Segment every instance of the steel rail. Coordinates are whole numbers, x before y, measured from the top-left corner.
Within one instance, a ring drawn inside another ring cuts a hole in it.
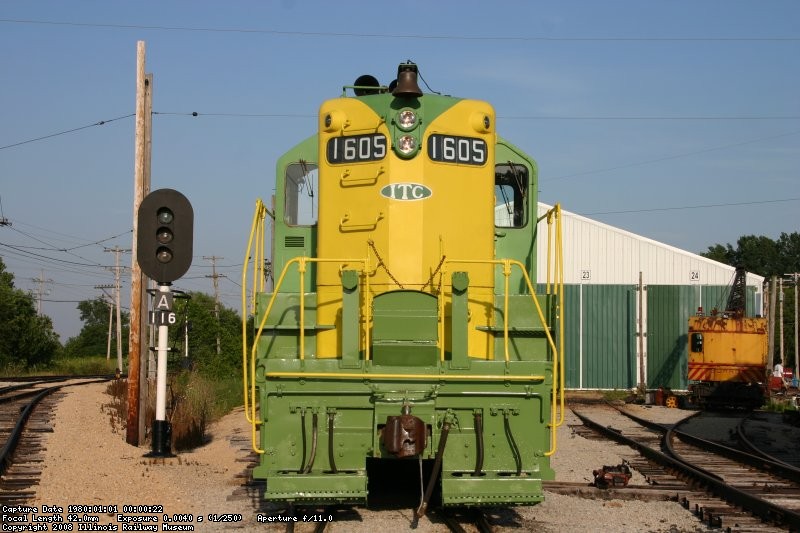
[[[664,432],[671,432],[684,442],[694,445],[727,458],[776,475],[788,481],[800,484],[800,469],[790,464],[775,458],[759,450],[741,434],[739,435],[754,453],[741,450],[716,442],[699,437],[678,429],[682,425],[690,419],[703,413],[699,411],[675,424],[662,424],[641,418],[622,409],[612,406],[618,411],[632,420],[657,431],[660,427]],[[674,457],[678,457],[678,453],[673,451],[671,440],[666,438],[665,446]]]
[[[41,391],[23,408],[17,421],[6,443],[0,451],[0,475],[5,474],[7,468],[11,463],[11,457],[16,448],[25,426],[33,410],[41,400],[62,387],[52,387]]]
[[[15,397],[16,398],[32,395],[33,399],[22,409],[16,423],[12,429],[8,439],[0,450],[0,475],[5,474],[7,468],[11,463],[12,456],[15,451],[27,422],[36,406],[47,396],[65,387],[80,385],[101,381],[107,381],[110,377],[105,377],[98,380],[72,384],[60,385],[39,390],[31,394],[24,393]]]
[[[773,463],[776,472],[789,472],[792,477],[785,477],[800,484],[800,469],[791,464],[781,460],[767,453],[760,449],[752,442],[747,438],[743,426],[748,418],[743,418],[737,426],[737,436],[747,449],[755,455],[762,457]],[[778,474],[785,478],[783,473]]]
[[[744,439],[746,444],[758,453],[751,453],[733,448],[720,443],[701,438],[678,429],[690,419],[702,414],[702,412],[698,412],[674,424],[661,424],[643,419],[622,409],[612,406],[625,416],[656,431],[660,428],[677,436],[683,441],[727,458],[773,474],[793,482],[800,484],[800,469],[760,451],[740,433],[740,438]],[[665,444],[670,452],[675,458],[679,455],[672,450],[671,438],[667,435]],[[741,422],[738,427],[741,428]]]
[[[716,478],[708,475],[695,467],[672,457],[623,435],[619,432],[596,422],[576,411],[572,411],[584,424],[616,441],[624,444],[636,450],[645,457],[664,467],[677,471],[703,485],[710,491],[729,502],[747,510],[765,520],[775,523],[787,525],[795,530],[800,530],[800,514],[769,502],[731,486]]]
[[[466,533],[467,530],[460,524],[456,518],[457,510],[462,510],[464,515],[471,524],[481,533],[492,533],[494,529],[489,522],[485,514],[480,508],[472,506],[473,507],[457,507],[456,509],[440,507],[436,509],[436,515],[441,518],[445,526],[453,533]]]
[[[683,441],[700,447],[731,459],[754,467],[778,476],[790,481],[800,484],[800,469],[789,464],[768,456],[766,453],[761,456],[732,448],[716,442],[706,440],[679,430],[675,429],[674,432]]]

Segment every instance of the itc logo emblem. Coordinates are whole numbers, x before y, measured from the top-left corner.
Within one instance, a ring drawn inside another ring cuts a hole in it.
[[[423,185],[415,183],[394,183],[385,186],[381,189],[380,194],[385,197],[393,200],[410,201],[422,200],[432,196],[432,190]]]

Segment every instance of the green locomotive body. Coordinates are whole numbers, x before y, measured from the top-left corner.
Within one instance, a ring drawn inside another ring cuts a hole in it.
[[[443,505],[499,505],[534,504],[543,500],[542,481],[554,478],[549,459],[556,449],[555,427],[563,421],[563,374],[559,354],[563,329],[558,324],[560,290],[559,207],[537,219],[537,170],[534,160],[496,134],[494,110],[486,102],[422,93],[417,84],[417,65],[400,64],[396,88],[381,87],[370,77],[361,77],[352,88],[356,94],[325,101],[319,111],[319,132],[286,152],[278,162],[274,212],[258,202],[248,257],[254,261],[252,305],[256,327],[253,345],[245,347],[245,406],[253,428],[253,446],[262,458],[253,476],[266,479],[266,500],[310,504],[367,504],[369,464],[404,461],[410,473],[427,471],[423,484],[440,491]],[[554,273],[542,295],[536,289],[537,239],[550,238],[554,249],[547,271]],[[273,287],[266,288],[262,274],[265,215],[273,217],[272,246]]]

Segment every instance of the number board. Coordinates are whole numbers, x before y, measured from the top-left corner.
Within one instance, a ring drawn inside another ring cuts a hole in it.
[[[162,326],[166,326],[175,325],[177,322],[177,317],[175,312],[162,310],[155,311],[149,311],[149,323],[155,325]]]
[[[328,140],[326,149],[327,161],[332,164],[364,162],[374,161],[383,159],[386,155],[387,149],[387,144],[386,137],[382,134],[370,134],[366,135],[360,135],[340,137],[334,137]]]
[[[486,143],[483,139],[439,134],[433,134],[428,137],[427,148],[428,154],[431,160],[439,162],[463,164],[476,165],[478,166],[483,165],[487,162],[487,147]]]

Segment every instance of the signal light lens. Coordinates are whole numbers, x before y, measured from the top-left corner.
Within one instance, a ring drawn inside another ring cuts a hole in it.
[[[161,263],[168,263],[172,261],[173,255],[172,251],[166,247],[159,247],[156,252],[156,256],[157,260]]]
[[[158,210],[157,215],[158,220],[160,224],[170,224],[174,220],[174,216],[172,211],[169,208],[163,207]]]
[[[174,236],[171,230],[165,227],[161,227],[158,231],[156,236],[157,240],[160,244],[168,244],[173,240]]]

